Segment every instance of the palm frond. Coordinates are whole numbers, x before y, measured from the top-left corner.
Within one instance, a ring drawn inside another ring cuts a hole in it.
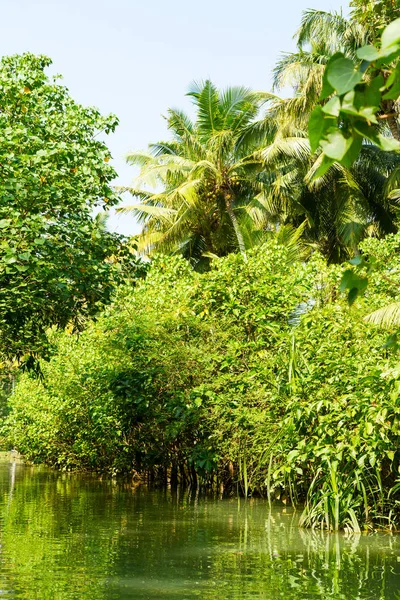
[[[306,83],[313,79],[315,87],[320,89],[324,68],[330,58],[330,54],[321,52],[301,50],[299,53],[282,53],[280,58],[273,70],[273,85],[274,89],[281,89],[287,86],[293,87],[297,92],[302,83],[304,87]],[[310,82],[307,86],[310,87]]]
[[[167,119],[168,123],[168,127],[178,138],[182,139],[188,135],[194,135],[194,125],[188,115],[182,111],[178,109],[169,109]]]
[[[281,160],[287,163],[289,160],[294,159],[300,161],[305,161],[309,159],[310,155],[310,146],[308,138],[302,137],[289,137],[285,138],[276,138],[272,144],[263,150],[262,155],[266,163],[273,163]]]
[[[369,323],[385,328],[391,328],[400,326],[400,303],[396,302],[375,311],[364,317],[364,320]]]
[[[127,192],[134,197],[143,201],[145,201],[149,199],[152,194],[151,193],[151,192],[134,187],[130,186],[116,186],[115,188],[117,192],[121,193],[125,193]]]
[[[131,165],[142,167],[146,166],[152,163],[154,156],[149,152],[133,151],[126,154],[126,162]]]
[[[342,13],[312,9],[308,9],[302,13],[301,24],[294,37],[300,49],[307,44],[325,45],[330,47],[332,55],[336,51],[352,49],[354,51],[366,42],[365,32],[362,28],[354,26],[350,21],[343,17]]]
[[[159,219],[164,220],[171,222],[171,217],[176,214],[176,210],[170,208],[166,208],[161,206],[157,206],[144,204],[135,204],[133,205],[129,205],[117,208],[116,211],[117,213],[128,214],[134,214],[134,216],[146,215],[150,215]]]
[[[197,110],[197,121],[199,132],[204,136],[208,136],[221,127],[222,120],[221,117],[218,91],[211,81],[208,80],[203,83],[193,83],[187,95],[192,97]]]
[[[236,137],[235,148],[236,151],[245,153],[254,148],[258,148],[270,144],[277,132],[278,125],[276,119],[268,115],[263,118],[245,125],[242,129],[239,136]]]
[[[149,149],[153,157],[157,157],[162,156],[168,154],[179,154],[179,145],[174,141],[169,142],[160,142],[153,144],[149,144]]]

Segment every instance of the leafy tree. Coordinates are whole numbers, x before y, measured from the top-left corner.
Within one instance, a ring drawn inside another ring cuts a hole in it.
[[[395,152],[400,153],[400,145],[398,131],[398,108],[400,93],[400,17],[384,28],[377,46],[371,45],[364,46],[358,49],[354,60],[349,60],[340,53],[334,55],[328,63],[323,76],[324,83],[321,95],[322,105],[317,106],[312,113],[309,125],[310,146],[317,151],[319,146],[323,151],[320,171],[325,172],[335,162],[345,166],[351,166],[358,158],[364,138],[393,157]],[[348,289],[348,298],[351,305],[368,287],[368,276],[375,268],[375,258],[355,257],[351,262],[355,269],[348,269],[344,274],[341,285],[343,291]],[[387,327],[400,324],[398,301],[379,309],[366,318],[372,323]],[[376,16],[381,20],[380,29],[381,31],[387,17],[397,14],[399,10],[396,3],[388,2],[369,3],[366,7],[355,1],[359,16],[371,10],[371,4],[377,4],[380,8]],[[391,172],[386,192],[397,201],[400,195],[400,171],[398,167]],[[390,129],[395,139],[388,138],[379,131],[379,120],[387,120],[392,122]],[[398,348],[397,333],[386,343]],[[392,111],[388,114],[382,114],[382,108]]]
[[[116,173],[109,163],[110,153],[98,135],[113,132],[118,122],[115,116],[102,117],[96,109],[80,106],[71,98],[67,89],[58,82],[59,76],[49,77],[45,71],[52,63],[48,57],[26,54],[2,58],[0,65],[0,276],[0,353],[30,363],[35,357],[46,353],[48,328],[54,325],[64,327],[68,324],[79,329],[85,316],[95,314],[100,304],[109,300],[112,289],[113,267],[107,259],[120,247],[118,236],[100,231],[91,215],[94,207],[114,205],[118,199],[110,184]]]
[[[295,35],[298,48],[295,53],[283,53],[274,70],[273,75],[274,88],[278,90],[289,86],[293,91],[293,97],[280,101],[279,112],[281,116],[281,122],[295,123],[303,129],[307,128],[310,113],[319,101],[325,67],[331,57],[337,52],[341,52],[346,56],[354,58],[357,48],[366,44],[368,39],[368,32],[359,22],[353,19],[346,19],[341,12],[331,12],[311,9],[303,12],[301,23],[299,28]]]
[[[368,29],[369,38],[371,43],[377,43],[382,33],[384,28],[397,18],[400,18],[400,9],[397,0],[353,0],[349,3],[352,8],[352,15],[355,20],[361,24],[364,28]]]
[[[320,172],[325,172],[335,161],[349,167],[358,157],[364,139],[386,151],[400,151],[399,135],[395,135],[397,128],[397,101],[400,95],[400,65],[397,60],[400,55],[400,19],[396,19],[383,31],[380,48],[370,45],[364,46],[357,51],[357,59],[353,61],[338,53],[331,58],[324,73],[324,84],[321,94],[321,104],[315,108],[310,119],[309,128],[311,147],[314,152],[320,145],[323,151],[324,157]],[[390,128],[395,139],[385,136],[379,129],[379,123],[386,120],[394,123]],[[382,108],[387,107],[394,112],[388,114],[382,114]]]
[[[245,134],[247,129],[257,114],[263,98],[245,88],[230,88],[220,93],[210,81],[198,85],[194,84],[189,93],[196,107],[196,119],[193,123],[187,115],[177,110],[168,110],[168,125],[173,140],[150,145],[149,153],[135,152],[128,154],[128,162],[142,168],[133,188],[125,188],[142,203],[118,210],[132,210],[144,227],[138,243],[141,249],[178,252],[194,261],[200,269],[208,260],[204,258],[210,255],[222,256],[237,250],[246,255],[246,244],[241,222],[246,215],[245,208],[262,187],[257,175],[263,163],[257,153],[259,146],[248,142]]]
[[[300,27],[296,34],[298,49],[296,53],[283,55],[274,72],[275,89],[292,85],[293,97],[284,99],[270,94],[266,115],[260,123],[253,124],[254,135],[267,126],[267,120],[274,121],[276,133],[273,142],[263,152],[269,185],[265,186],[262,195],[262,203],[265,209],[264,220],[271,220],[278,224],[287,223],[297,226],[304,224],[303,239],[316,244],[330,261],[340,261],[355,254],[361,239],[366,235],[383,235],[396,230],[397,200],[396,190],[399,177],[399,157],[382,151],[397,144],[389,136],[398,137],[397,104],[388,98],[379,98],[373,136],[363,141],[361,137],[354,148],[353,158],[340,164],[334,158],[341,153],[340,142],[344,152],[348,150],[344,140],[346,133],[340,130],[335,133],[335,141],[325,149],[333,155],[329,160],[314,141],[320,139],[321,128],[328,130],[336,115],[336,109],[330,100],[330,91],[326,84],[320,101],[326,65],[337,56],[349,61],[357,59],[357,51],[375,36],[375,31],[365,17],[366,3],[355,3],[349,20],[339,13],[310,10],[304,12]],[[399,10],[390,1],[369,3],[381,6],[380,18],[383,23]],[[319,125],[321,114],[325,115],[325,126]],[[311,147],[306,140],[309,128]]]

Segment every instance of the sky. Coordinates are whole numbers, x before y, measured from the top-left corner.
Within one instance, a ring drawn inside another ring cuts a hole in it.
[[[243,85],[258,90],[271,90],[271,71],[281,52],[296,49],[292,37],[299,24],[302,11],[308,8],[348,11],[347,0],[196,0],[61,0],[0,0],[0,44],[3,56],[27,51],[49,55],[53,61],[52,73],[61,73],[74,99],[82,104],[98,107],[102,113],[115,113],[121,121],[117,131],[106,138],[118,174],[117,185],[130,185],[134,176],[133,168],[125,164],[125,156],[128,151],[146,149],[149,143],[169,138],[163,114],[171,107],[190,111],[190,101],[185,95],[191,82],[210,79],[220,88],[235,85]],[[109,228],[127,235],[138,233],[138,228],[133,218],[125,215],[111,215]]]

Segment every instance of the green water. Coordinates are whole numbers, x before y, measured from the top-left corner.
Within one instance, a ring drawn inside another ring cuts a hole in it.
[[[208,600],[271,599],[299,600],[315,598],[353,600],[357,599],[390,600],[400,598],[400,537],[387,535],[363,536],[327,535],[320,532],[302,531],[297,526],[297,516],[284,507],[275,507],[271,513],[265,501],[259,500],[240,504],[235,500],[195,499],[186,494],[179,495],[81,476],[56,473],[11,462],[3,456],[0,461],[0,598],[29,600],[96,600],[149,599],[190,600],[196,598]]]

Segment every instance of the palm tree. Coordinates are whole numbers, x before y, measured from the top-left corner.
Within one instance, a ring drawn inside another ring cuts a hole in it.
[[[275,129],[274,141],[265,147],[261,154],[264,161],[263,190],[247,209],[261,232],[266,224],[302,226],[303,238],[318,246],[330,261],[341,262],[357,251],[359,241],[366,235],[381,236],[397,230],[395,224],[397,198],[388,196],[388,184],[392,170],[398,167],[400,159],[392,154],[383,153],[369,143],[365,143],[359,159],[350,171],[335,163],[325,175],[313,181],[321,160],[318,153],[311,155],[307,133],[310,113],[319,101],[325,65],[333,54],[340,52],[351,58],[355,58],[357,49],[369,42],[374,34],[368,27],[365,20],[357,20],[355,13],[350,19],[345,19],[342,14],[313,10],[305,11],[297,35],[298,52],[284,55],[274,70],[274,85],[277,89],[290,86],[294,89],[293,97],[285,99],[273,94],[263,95],[268,108],[262,119],[249,124],[245,138],[255,144],[260,143],[265,130]],[[390,135],[388,124],[394,136],[398,136],[398,121],[391,106],[382,105],[382,114],[387,111],[389,118],[381,120],[381,128]]]
[[[302,239],[321,251],[330,262],[342,262],[358,251],[359,242],[366,236],[373,235],[379,237],[396,231],[397,206],[400,198],[400,155],[384,152],[369,143],[364,145],[358,160],[350,170],[338,164],[333,165],[325,175],[315,180],[314,175],[320,163],[320,156],[311,154],[307,135],[295,129],[292,135],[283,136],[277,135],[271,144],[265,147],[261,153],[265,169],[259,177],[264,183],[262,190],[246,209],[260,232],[272,226],[277,229],[283,226],[301,227]]]
[[[196,264],[199,269],[206,267],[209,257],[225,255],[238,249],[246,260],[246,242],[242,227],[247,217],[245,208],[261,190],[260,173],[262,169],[262,160],[260,155],[261,137],[264,144],[267,139],[266,128],[255,144],[246,138],[246,131],[257,116],[264,97],[242,87],[232,87],[221,92],[209,81],[191,86],[189,93],[196,110],[196,117],[194,121],[181,111],[169,109],[168,114],[168,128],[172,135],[172,140],[149,145],[149,152],[131,152],[127,158],[128,163],[140,167],[140,173],[131,188],[123,188],[141,202],[118,210],[132,211],[144,227],[139,239],[139,248],[148,252],[156,251],[179,252]]]
[[[289,85],[294,91],[294,96],[285,101],[285,117],[300,126],[304,127],[312,110],[317,103],[321,92],[323,75],[326,64],[335,53],[340,52],[351,59],[355,59],[357,48],[376,41],[378,22],[381,28],[400,14],[400,9],[394,0],[355,0],[352,4],[353,10],[348,20],[340,12],[327,12],[319,10],[308,10],[303,13],[301,24],[295,35],[298,51],[294,53],[284,53],[274,69],[274,88],[278,90]],[[389,130],[395,139],[400,140],[399,107],[391,100],[383,100],[381,107],[381,128]],[[379,18],[372,19],[371,14],[377,15],[379,7]]]
[[[374,44],[380,39],[383,29],[391,22],[400,17],[400,8],[398,0],[353,0],[349,3],[352,10],[352,19],[368,30],[370,42]]]

